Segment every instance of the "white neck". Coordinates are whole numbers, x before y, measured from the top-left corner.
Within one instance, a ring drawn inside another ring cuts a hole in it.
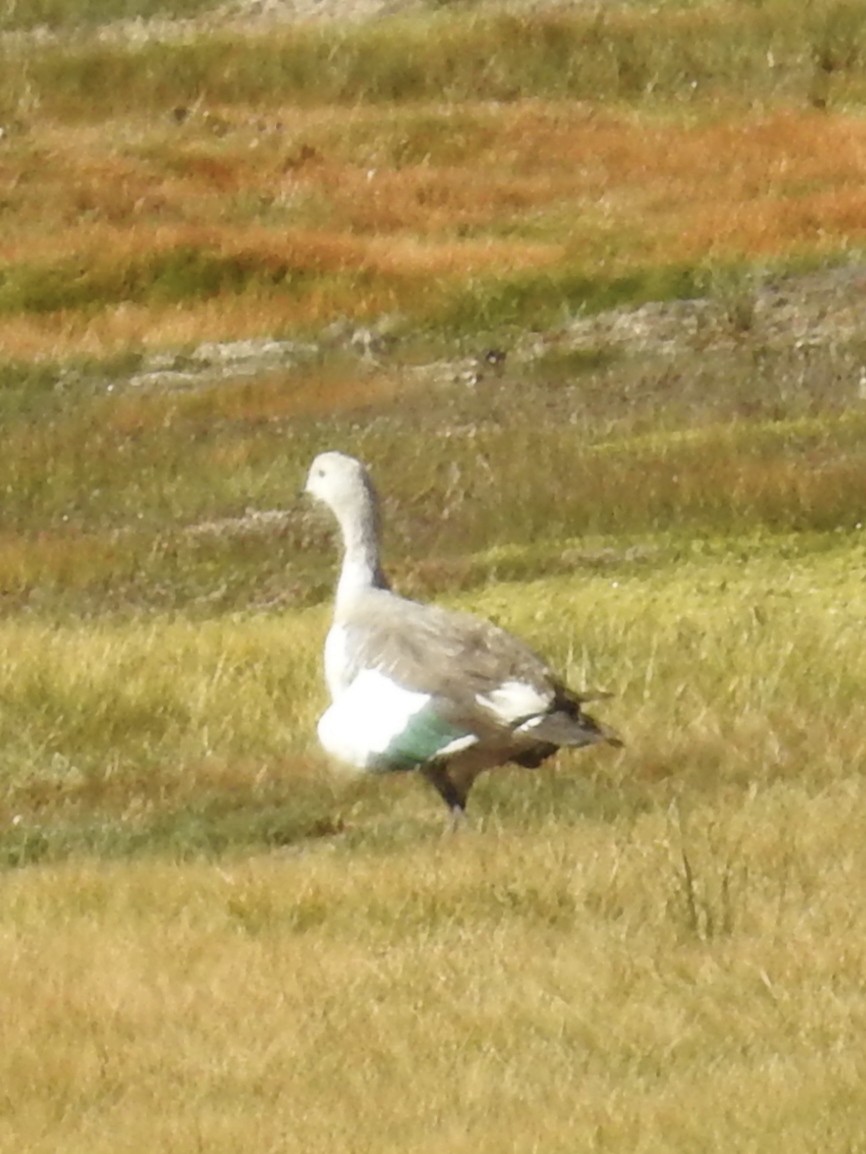
[[[335,609],[337,616],[345,611],[358,594],[373,588],[387,588],[388,584],[382,572],[380,564],[378,512],[374,493],[364,491],[359,503],[348,509],[335,511],[341,529],[344,549],[342,568],[337,587]]]

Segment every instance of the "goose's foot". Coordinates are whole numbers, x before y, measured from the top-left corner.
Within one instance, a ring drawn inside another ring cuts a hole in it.
[[[465,828],[467,820],[464,807],[456,804],[450,807],[449,815],[449,819],[446,825],[445,832],[446,836],[450,836],[456,834],[461,828]]]

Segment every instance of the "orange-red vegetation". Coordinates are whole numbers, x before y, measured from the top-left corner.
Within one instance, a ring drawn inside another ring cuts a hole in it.
[[[455,112],[434,107],[401,114],[283,109],[280,133],[260,133],[238,114],[218,139],[193,123],[181,130],[123,121],[95,128],[36,126],[7,150],[0,168],[8,224],[0,241],[0,258],[9,265],[106,267],[133,268],[180,246],[240,260],[262,274],[250,291],[234,291],[170,303],[122,299],[41,315],[3,308],[0,337],[11,355],[31,357],[238,337],[322,324],[340,314],[363,316],[399,307],[422,314],[432,300],[476,277],[565,268],[611,276],[641,265],[796,256],[842,250],[866,236],[866,122],[852,115],[791,109],[719,112],[701,121],[535,100],[500,106],[469,105]],[[303,284],[286,285],[284,271],[303,274]]]

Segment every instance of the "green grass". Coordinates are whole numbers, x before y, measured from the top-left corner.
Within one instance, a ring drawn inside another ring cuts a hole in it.
[[[577,314],[591,315],[608,309],[712,295],[721,302],[732,325],[744,332],[751,324],[754,296],[748,264],[699,261],[689,264],[635,266],[626,274],[610,276],[589,267],[586,254],[568,254],[552,269],[514,274],[440,278],[427,285],[417,272],[380,272],[353,256],[340,268],[330,256],[312,251],[286,256],[250,249],[225,254],[216,244],[180,244],[164,250],[137,255],[96,253],[57,261],[8,263],[0,272],[0,317],[50,314],[65,310],[79,310],[86,316],[123,304],[161,307],[215,300],[283,300],[289,309],[292,303],[328,298],[363,301],[366,293],[389,295],[403,306],[402,330],[453,343],[485,332],[502,341],[528,328],[551,328]],[[764,269],[765,276],[834,264],[831,254],[823,253],[820,258],[796,255]],[[838,262],[850,259],[850,253],[839,253]]]
[[[0,271],[0,315],[22,313],[48,313],[63,309],[94,309],[122,302],[156,305],[198,301],[244,293],[277,292],[290,298],[321,287],[322,279],[316,268],[254,253],[222,254],[206,247],[182,245],[125,262],[71,260],[51,265],[27,264],[11,265]],[[353,288],[364,284],[364,274],[357,274]]]
[[[25,3],[20,0],[7,0],[0,12],[0,32],[25,31],[43,27],[66,32],[83,28],[93,28],[111,21],[126,19],[150,19],[156,17],[167,19],[187,18],[208,11],[216,6],[213,0],[29,0]]]
[[[501,333],[533,326],[550,327],[577,313],[590,314],[621,306],[634,306],[651,301],[665,301],[702,296],[708,272],[702,267],[663,266],[635,270],[626,275],[612,278],[569,269],[476,281],[467,289],[454,291],[438,315],[434,314],[431,327],[457,339],[481,331]]]
[[[273,790],[269,795],[236,789],[229,795],[223,788],[210,797],[203,790],[195,801],[173,809],[165,805],[155,813],[131,817],[100,813],[97,805],[86,816],[72,814],[43,823],[15,814],[12,819],[22,819],[0,838],[0,867],[18,868],[91,856],[106,860],[157,856],[178,862],[200,858],[215,860],[227,854],[278,851],[286,847],[341,833],[341,828],[325,789],[316,790],[307,798],[294,782],[291,789]]]
[[[294,261],[254,251],[227,255],[208,247],[181,245],[164,251],[125,259],[70,259],[54,264],[8,264],[0,273],[0,315],[51,313],[63,309],[95,310],[123,302],[158,306],[251,294],[272,294],[290,299],[328,292],[327,283],[341,281],[347,290],[361,296],[365,288],[375,286],[376,275],[361,268],[339,272],[318,267],[314,255]],[[704,265],[636,269],[627,275],[611,278],[565,268],[537,274],[474,279],[470,287],[437,286],[433,292],[415,289],[412,319],[430,333],[454,340],[480,331],[507,332],[533,323],[548,326],[576,312],[594,313],[618,306],[701,296],[712,274]],[[393,287],[398,292],[408,278],[393,277]]]
[[[786,351],[760,353],[761,392],[754,395],[755,351],[747,344],[716,359],[684,358],[673,387],[669,371],[620,355],[550,353],[527,374],[513,369],[474,390],[443,384],[431,392],[404,379],[386,399],[364,401],[363,390],[344,413],[327,413],[332,381],[353,367],[311,368],[196,387],[154,389],[124,383],[136,357],[74,366],[7,366],[0,389],[6,486],[0,552],[0,588],[8,612],[25,607],[58,616],[174,610],[199,616],[252,606],[301,606],[327,597],[334,563],[332,536],[326,522],[295,499],[310,458],[323,447],[338,446],[369,459],[387,496],[390,564],[415,588],[429,592],[481,583],[492,574],[531,577],[551,566],[580,570],[585,563],[579,540],[587,535],[620,553],[643,539],[711,540],[750,532],[799,533],[850,531],[862,515],[850,495],[864,486],[864,463],[858,450],[866,420],[856,399],[858,348],[805,368]],[[293,405],[318,389],[325,400],[311,415],[296,414]],[[536,468],[539,440],[544,443],[544,469]]]
[[[831,76],[836,90],[863,99],[864,19],[860,5],[849,0],[792,8],[791,4],[742,5],[733,19],[717,6],[648,8],[512,14],[483,12],[422,14],[350,26],[301,26],[260,37],[236,37],[218,33],[187,42],[134,44],[86,42],[73,48],[48,46],[22,60],[17,49],[7,48],[6,80],[0,84],[0,108],[17,111],[22,70],[28,85],[28,99],[38,101],[43,114],[66,119],[110,113],[118,85],[124,85],[140,110],[159,111],[201,100],[218,104],[343,102],[347,104],[431,100],[507,100],[531,96],[593,100],[692,99],[696,93],[736,90],[742,99],[765,99],[777,95],[808,97],[816,72]]]
[[[530,829],[568,811],[602,821],[663,807],[673,796],[694,799],[788,782],[818,790],[857,771],[866,757],[860,713],[862,607],[855,596],[866,564],[862,530],[843,538],[753,538],[675,549],[661,541],[636,557],[612,556],[559,576],[492,583],[457,600],[530,638],[578,686],[603,686],[616,696],[597,707],[626,734],[627,748],[614,767],[601,755],[566,756],[559,772],[493,774],[472,799],[478,818]],[[323,699],[318,670],[326,615],[319,610],[226,617],[194,624],[168,618],[52,626],[23,618],[0,627],[5,764],[0,789],[7,825],[0,838],[0,860],[11,866],[72,855],[216,855],[334,835],[350,823],[349,840],[410,835],[420,806],[435,826],[438,802],[422,783],[395,778],[371,781],[358,793],[310,768],[314,719]],[[380,824],[372,814],[397,805],[396,815]],[[410,822],[403,833],[388,829],[396,819]],[[361,816],[367,829],[350,829]]]

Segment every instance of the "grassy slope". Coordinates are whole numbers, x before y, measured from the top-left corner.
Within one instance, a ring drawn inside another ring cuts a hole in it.
[[[862,227],[862,20],[854,4],[770,5],[631,6],[607,18],[424,17],[341,33],[325,76],[317,30],[239,41],[211,37],[140,55],[83,34],[73,52],[8,43],[0,95],[11,130],[2,147],[2,426],[0,859],[7,867],[0,921],[2,1052],[0,1151],[405,1150],[861,1150],[863,1117],[864,621],[862,334],[812,344],[771,338],[753,314],[749,263],[842,257]],[[471,798],[478,829],[442,842],[439,803],[414,779],[352,782],[328,774],[312,740],[334,547],[324,523],[288,503],[313,451],[340,445],[373,460],[387,496],[389,558],[402,587],[490,615],[533,640],[575,681],[615,691],[598,711],[625,733],[626,749],[566,755],[551,769],[492,774]],[[295,369],[180,390],[129,383],[143,349],[316,328],[342,312],[373,315],[398,305],[416,334],[378,368],[335,353]],[[563,319],[578,306],[690,293],[701,283],[717,294],[716,320],[665,355],[560,347]],[[472,390],[416,375],[413,359],[509,342],[528,324],[547,330],[546,354]],[[120,69],[136,114],[119,112],[109,80]],[[64,24],[75,6],[44,3],[39,18]],[[481,90],[468,90],[482,44],[490,61]],[[594,85],[591,105],[563,102],[577,82]]]
[[[863,1105],[863,778],[863,546],[844,542],[818,556],[781,559],[783,542],[747,543],[641,571],[491,586],[468,603],[534,637],[578,681],[600,682],[618,691],[604,712],[629,735],[625,752],[565,757],[556,769],[498,775],[481,784],[473,801],[478,830],[442,841],[437,806],[419,782],[392,780],[342,787],[316,775],[305,749],[317,702],[307,693],[325,621],[322,612],[191,626],[161,622],[52,631],[19,622],[2,630],[9,758],[32,757],[33,781],[19,771],[12,796],[19,850],[38,828],[48,857],[74,850],[81,811],[121,819],[122,836],[90,844],[103,859],[81,858],[7,876],[1,925],[6,1110],[0,1149],[53,1150],[278,1146],[290,1135],[307,1150],[518,1150],[540,1140],[546,1149],[747,1149],[783,1138],[790,1149],[858,1148]],[[203,850],[220,855],[219,865],[171,864],[152,855],[180,857]],[[112,865],[144,829],[147,861]],[[115,775],[105,777],[95,734],[110,742]],[[315,832],[300,852],[280,853],[279,842]],[[269,856],[243,853],[246,840],[272,845]],[[136,781],[124,775],[149,756],[154,764]],[[171,651],[171,675],[153,652],[157,643]],[[210,760],[178,762],[186,744]],[[283,826],[260,818],[268,799]],[[17,706],[27,721],[26,735],[13,725]],[[231,794],[243,816],[230,826]],[[43,768],[52,751],[53,783]]]
[[[564,309],[692,293],[716,266],[837,257],[863,236],[863,125],[856,111],[863,99],[866,26],[860,5],[827,2],[796,9],[784,4],[723,6],[616,7],[602,15],[583,8],[533,16],[469,11],[429,13],[347,27],[289,26],[244,34],[229,28],[163,42],[82,36],[74,46],[9,39],[0,43],[0,116],[5,124],[0,336],[10,353],[29,358],[183,345],[201,340],[316,328],[337,316],[367,317],[398,309],[415,332],[452,334],[554,322]]]

